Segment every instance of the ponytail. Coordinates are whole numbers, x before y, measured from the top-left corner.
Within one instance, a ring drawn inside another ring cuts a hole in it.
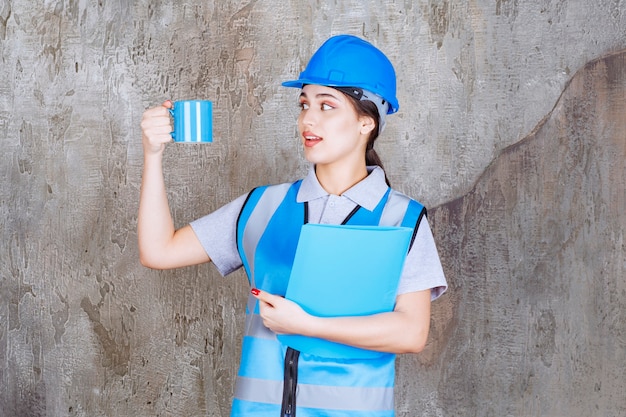
[[[365,156],[366,164],[367,166],[375,165],[380,167],[385,173],[385,181],[389,187],[391,186],[387,176],[382,162],[379,156],[373,147],[373,140],[369,141]]]

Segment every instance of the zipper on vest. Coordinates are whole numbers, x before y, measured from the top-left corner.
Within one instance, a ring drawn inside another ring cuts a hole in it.
[[[284,375],[283,396],[281,412],[281,417],[296,417],[296,395],[297,387],[298,367],[299,351],[293,349],[288,347],[285,355],[284,366]]]

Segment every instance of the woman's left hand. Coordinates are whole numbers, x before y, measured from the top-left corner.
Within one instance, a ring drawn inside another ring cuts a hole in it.
[[[307,324],[313,317],[304,311],[299,305],[283,297],[274,295],[264,291],[256,289],[252,289],[252,293],[259,301],[259,309],[261,317],[265,326],[277,334],[304,334]]]
[[[277,334],[295,334],[319,338],[365,349],[393,353],[417,353],[424,349],[428,336],[430,321],[431,289],[406,293],[398,296],[393,311],[361,316],[327,317],[319,317],[308,314],[296,303],[260,290],[252,289],[252,293],[259,301],[260,312],[264,325]]]

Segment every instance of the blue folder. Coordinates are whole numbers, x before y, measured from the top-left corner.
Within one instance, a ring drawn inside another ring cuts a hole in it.
[[[306,224],[302,229],[297,248],[285,298],[294,301],[310,314],[323,317],[360,316],[392,311],[394,307],[397,289],[412,235],[414,229],[402,227],[361,226]],[[284,344],[302,352],[330,358],[374,358],[380,356],[380,352],[358,348],[321,339],[297,335],[278,335],[279,340]]]

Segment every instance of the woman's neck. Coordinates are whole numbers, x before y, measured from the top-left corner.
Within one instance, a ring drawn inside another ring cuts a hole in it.
[[[368,173],[365,163],[352,169],[346,169],[346,166],[341,167],[325,165],[315,165],[315,172],[320,185],[330,194],[337,195],[341,195],[346,191],[362,180],[367,177]]]

